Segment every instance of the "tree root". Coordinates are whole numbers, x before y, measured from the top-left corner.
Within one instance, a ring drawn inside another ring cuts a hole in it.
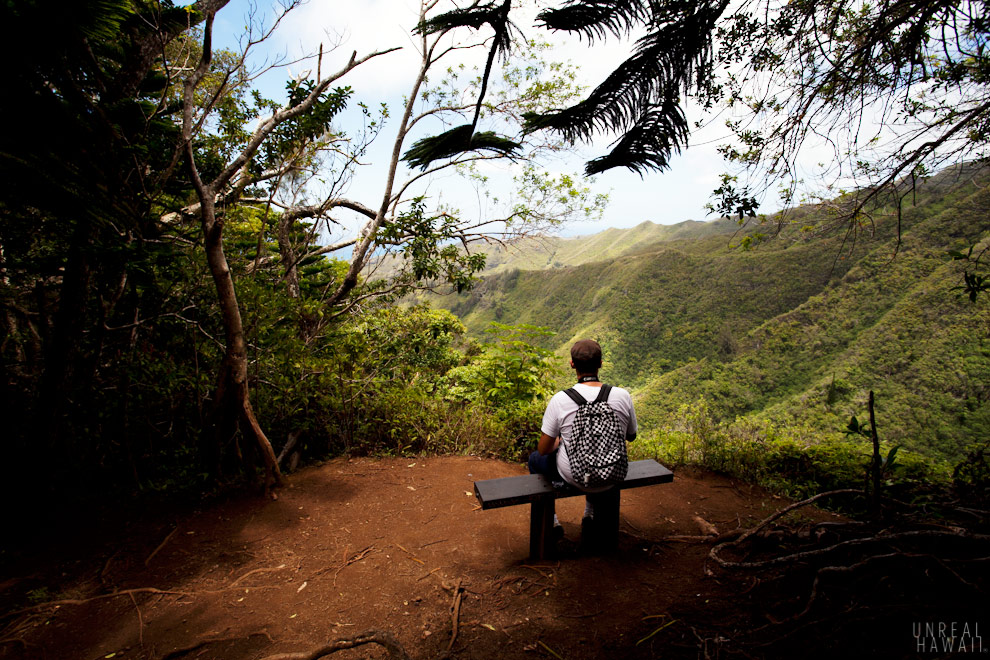
[[[452,649],[456,640],[459,630],[459,615],[463,592],[462,584],[462,580],[458,580],[454,592],[454,598],[452,606],[452,631],[451,638],[445,651],[442,658],[449,658]]]
[[[57,608],[68,605],[82,605],[101,600],[123,596],[132,596],[136,594],[174,595],[192,597],[221,594],[236,588],[244,588],[236,586],[237,580],[230,585],[216,590],[197,591],[165,590],[152,587],[137,588],[121,590],[81,599],[65,599],[49,601],[3,614],[3,618],[16,616],[22,614],[39,612],[52,608]],[[252,589],[268,589],[277,587],[269,585],[246,587]]]
[[[374,544],[372,544],[345,559],[343,563],[336,568],[333,574],[333,584],[336,585],[336,580],[341,571],[348,566],[362,560],[375,550]],[[321,571],[317,571],[310,579],[321,573]]]
[[[720,544],[712,548],[708,556],[724,568],[762,568],[805,560],[812,557],[824,555],[839,549],[844,549],[874,543],[886,543],[893,541],[915,538],[945,538],[973,540],[986,542],[990,540],[990,535],[976,534],[964,531],[957,532],[934,530],[917,530],[887,534],[883,534],[844,541],[819,549],[798,552],[766,560],[750,562],[735,562],[723,559],[719,555],[719,551],[725,547],[738,544],[746,535],[733,542]]]
[[[159,660],[172,660],[202,648],[210,644],[235,641],[240,641],[253,636],[265,636],[272,644],[275,641],[267,631],[249,633],[246,635],[235,635],[203,639],[191,644],[171,651],[162,656]]]
[[[818,494],[806,499],[792,504],[780,510],[763,520],[755,527],[743,533],[734,543],[738,544],[760,531],[771,523],[784,516],[792,511],[809,505],[821,499],[832,496],[848,494],[866,495],[862,489],[839,489]]]
[[[349,638],[343,638],[311,651],[290,653],[282,653],[263,657],[259,660],[316,660],[341,650],[353,648],[371,643],[378,644],[384,647],[388,653],[388,657],[394,660],[410,660],[408,654],[395,636],[390,632],[382,630],[370,629]]]
[[[139,637],[139,643],[140,647],[144,648],[144,630],[145,626],[142,613],[133,593],[128,594],[136,611],[138,619]]]

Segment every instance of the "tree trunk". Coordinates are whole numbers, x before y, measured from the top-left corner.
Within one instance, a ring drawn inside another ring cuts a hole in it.
[[[874,392],[870,389],[868,397],[868,407],[870,426],[871,438],[873,449],[873,458],[871,467],[872,483],[871,506],[872,512],[874,516],[879,516],[881,512],[881,499],[882,477],[880,447],[876,425],[874,403]]]
[[[280,219],[277,226],[277,243],[284,271],[284,279],[289,297],[297,300],[301,295],[297,262],[298,254],[291,244],[290,229],[289,225],[291,221]]]
[[[257,444],[266,468],[266,488],[270,488],[272,484],[283,486],[284,479],[277,463],[274,451],[254,414],[249,395],[247,349],[242,320],[236,297],[233,279],[223,250],[222,237],[223,222],[216,219],[212,191],[202,199],[202,222],[207,260],[217,292],[225,334],[225,354],[219,375],[215,401],[216,441],[219,445],[237,422],[243,434]]]
[[[41,425],[47,449],[61,454],[67,452],[66,442],[71,440],[71,435],[64,432],[65,421],[70,411],[73,386],[73,370],[85,327],[86,307],[92,272],[89,256],[90,248],[96,237],[96,229],[91,221],[85,217],[80,219],[73,233],[71,246],[62,277],[54,320],[45,350],[44,367],[41,383]]]

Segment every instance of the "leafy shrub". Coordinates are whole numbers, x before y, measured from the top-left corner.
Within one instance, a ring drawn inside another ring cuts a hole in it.
[[[494,337],[493,341],[482,346],[481,352],[463,365],[450,370],[446,375],[444,393],[448,399],[469,404],[478,412],[491,416],[509,439],[503,454],[511,456],[526,444],[531,444],[533,435],[538,434],[546,399],[553,393],[555,378],[555,359],[552,352],[534,345],[534,341],[553,334],[545,328],[528,325],[509,325],[493,322],[487,332]]]
[[[826,433],[811,428],[791,427],[781,428],[766,420],[758,421],[749,418],[728,424],[718,422],[709,414],[707,402],[703,399],[696,403],[682,406],[674,425],[646,431],[630,450],[634,458],[652,457],[669,465],[696,465],[758,484],[791,497],[802,498],[827,490],[864,487],[868,468],[872,458],[872,447],[869,442]],[[897,455],[897,461],[885,484],[887,495],[898,499],[915,500],[928,497],[945,490],[948,484],[948,472],[945,466],[919,454],[902,449]],[[882,445],[882,452],[885,456],[889,448]]]

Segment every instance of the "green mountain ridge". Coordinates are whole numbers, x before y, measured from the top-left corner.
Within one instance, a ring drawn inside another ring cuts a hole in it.
[[[572,266],[614,259],[642,245],[701,238],[714,235],[730,235],[739,229],[734,221],[724,218],[715,221],[703,222],[690,220],[670,225],[657,224],[650,221],[645,221],[631,228],[623,229],[611,228],[594,234],[567,238],[551,236],[525,238],[503,246],[486,246],[480,250],[487,257],[485,275],[506,272],[514,269],[535,270]]]
[[[545,344],[563,356],[573,339],[590,335],[604,344],[606,379],[632,389],[645,426],[671,424],[681,406],[704,400],[714,418],[729,422],[738,418],[840,433],[851,415],[865,416],[866,392],[876,391],[880,437],[937,458],[957,459],[969,443],[990,436],[990,310],[984,298],[973,304],[951,290],[961,282],[958,265],[948,261],[946,250],[963,249],[986,237],[990,227],[990,196],[985,169],[976,181],[971,170],[945,172],[920,184],[913,206],[903,208],[898,248],[896,214],[876,212],[873,235],[860,234],[851,244],[840,234],[820,236],[801,228],[818,226],[830,219],[807,207],[791,210],[781,236],[751,251],[731,247],[727,235],[739,229],[731,220],[657,231],[645,224],[628,230],[610,230],[555,252],[574,263],[535,270],[493,269],[473,291],[457,296],[431,296],[432,303],[457,313],[472,334],[479,335],[490,321],[543,325],[558,333]]]

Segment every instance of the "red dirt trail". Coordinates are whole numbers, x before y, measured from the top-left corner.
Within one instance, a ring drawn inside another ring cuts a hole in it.
[[[8,609],[32,588],[35,601],[66,601],[3,617],[0,658],[108,660],[186,658],[260,659],[271,654],[309,650],[374,627],[394,633],[412,658],[439,658],[449,649],[452,658],[525,658],[698,657],[700,631],[724,627],[748,607],[744,589],[706,573],[705,561],[711,544],[687,538],[702,535],[705,522],[722,532],[751,525],[787,503],[759,489],[711,474],[681,471],[672,483],[623,492],[619,550],[606,557],[583,556],[577,548],[584,499],[571,497],[556,504],[566,535],[561,560],[532,563],[528,560],[528,506],[481,511],[473,494],[473,481],[523,473],[522,465],[471,457],[337,459],[297,472],[275,501],[246,496],[157,520],[133,521],[93,550],[92,539],[69,539],[49,553],[17,561],[16,574],[0,575],[0,597]],[[331,657],[385,657],[381,647],[366,646]],[[451,645],[456,602],[457,635]]]

